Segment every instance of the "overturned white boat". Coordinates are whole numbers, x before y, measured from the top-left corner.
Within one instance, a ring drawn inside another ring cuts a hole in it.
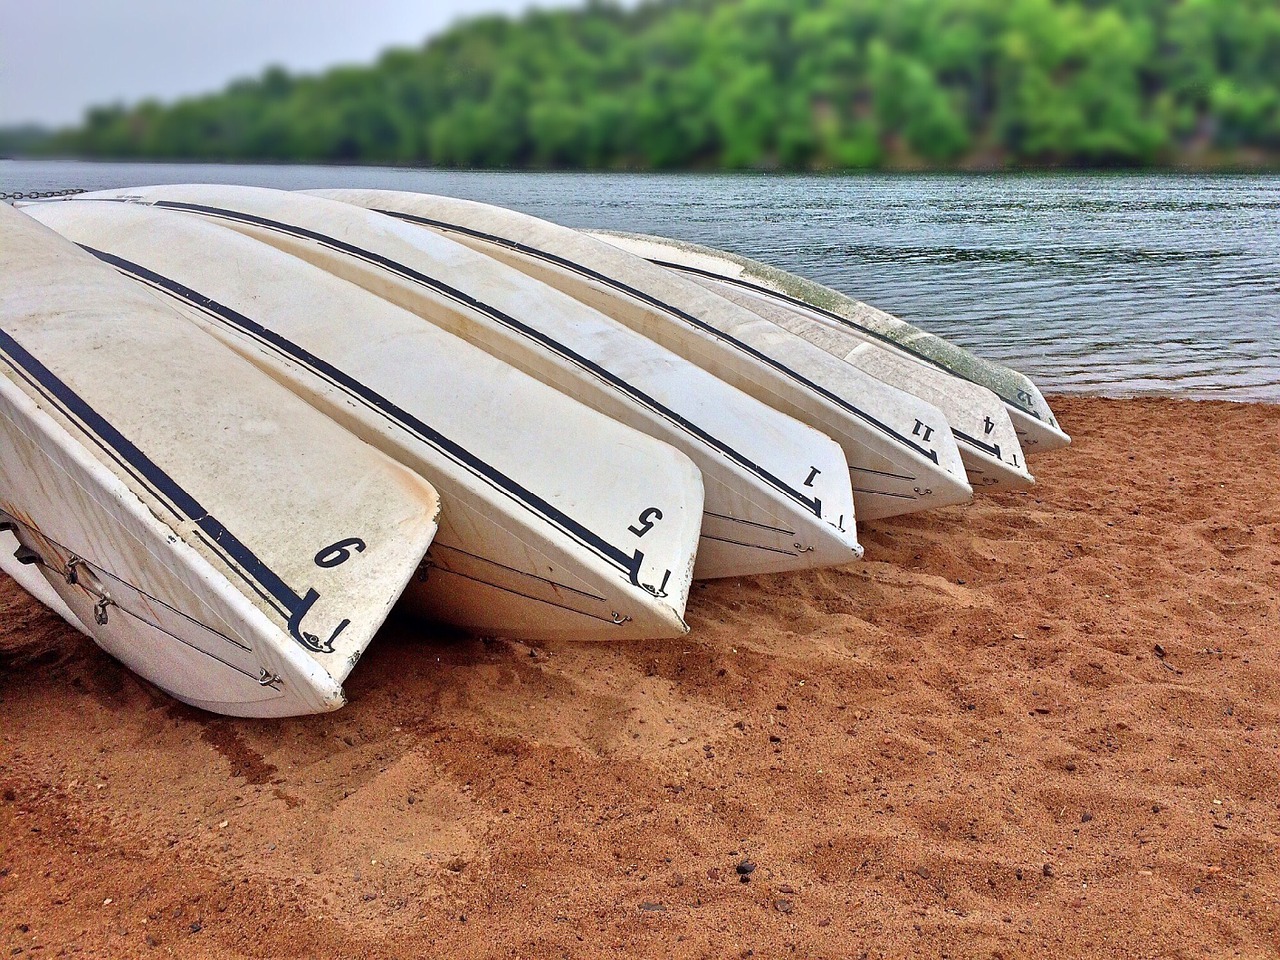
[[[141,289],[33,219],[0,203],[0,524],[20,545],[4,562],[35,570],[100,647],[173,696],[211,711],[240,716],[279,716],[332,710],[345,703],[342,684],[423,558],[436,529],[437,496],[429,484],[351,435]]]
[[[847,463],[839,446],[825,436],[755,400],[657,344],[563,294],[461,244],[357,206],[300,194],[248,187],[185,185],[135,188],[82,195],[76,202],[122,201],[147,204],[211,219],[304,259],[391,301],[610,417],[672,444],[691,458],[704,475],[705,510],[694,576],[721,577],[845,563],[859,557]],[[587,464],[564,463],[566,470],[587,470]],[[565,425],[547,423],[552,436]],[[646,518],[637,516],[637,528],[645,528]]]
[[[25,211],[124,274],[168,298],[176,308],[355,435],[430,481],[441,496],[442,516],[424,573],[410,584],[404,599],[422,613],[478,633],[534,639],[618,639],[672,637],[688,632],[683,617],[703,512],[702,475],[681,452],[598,413],[418,317],[308,263],[211,221],[146,205],[72,201],[31,205]]]
[[[914,355],[892,343],[877,340],[833,320],[808,305],[746,281],[735,272],[733,262],[716,260],[715,251],[657,237],[599,231],[586,232],[658,265],[676,270],[713,292],[790,331],[869,374],[939,407],[955,438],[971,485],[988,489],[1028,487],[1032,482],[1014,426],[1004,403],[992,391]],[[719,273],[707,268],[718,265]]]
[[[325,190],[312,193],[374,209],[448,235],[576,298],[766,403],[822,431],[840,443],[848,459],[859,520],[875,519],[966,501],[973,495],[954,437],[936,406],[864,373],[797,336],[671,272],[582,233],[520,213],[475,202],[421,194],[368,190]]]
[[[587,232],[658,264],[711,281],[717,287],[730,286],[755,297],[794,308],[802,314],[822,320],[872,344],[893,348],[920,362],[932,365],[992,391],[1005,405],[1023,448],[1029,453],[1058,449],[1069,444],[1071,438],[1061,429],[1039,389],[1024,374],[976,356],[962,348],[887,313],[820,284],[754,260],[696,244],[662,238],[603,231]]]

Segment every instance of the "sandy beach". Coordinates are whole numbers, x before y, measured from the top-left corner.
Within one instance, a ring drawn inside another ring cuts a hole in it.
[[[5,956],[352,957],[1274,957],[1280,954],[1280,405],[1052,397],[1074,446],[1033,460],[1034,490],[980,497],[970,505],[859,526],[867,559],[839,569],[695,585],[686,640],[622,644],[529,644],[453,636],[399,620],[387,625],[347,684],[351,705],[334,714],[281,721],[230,721],[180,705],[130,673],[0,575],[0,950]]]

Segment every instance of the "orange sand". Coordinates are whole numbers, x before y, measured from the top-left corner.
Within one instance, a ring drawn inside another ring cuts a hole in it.
[[[841,569],[698,585],[689,605],[692,634],[683,642],[530,645],[450,637],[398,622],[383,632],[348,683],[351,706],[335,714],[284,721],[233,721],[181,707],[108,658],[4,579],[0,584],[0,952],[28,957],[421,957],[1278,956],[1280,937],[1280,406],[1060,397],[1054,404],[1076,444],[1032,462],[1040,482],[1032,492],[981,497],[972,505],[862,527],[867,560]],[[757,865],[744,884],[734,869],[745,857]]]

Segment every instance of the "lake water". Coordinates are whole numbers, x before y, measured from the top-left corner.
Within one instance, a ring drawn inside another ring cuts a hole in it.
[[[463,172],[352,167],[0,161],[0,192],[129,186],[149,183],[224,182],[287,188],[350,186],[426,191],[500,204],[575,227],[590,226],[662,234],[721,247],[816,279],[1030,375],[1046,393],[1156,394],[1280,402],[1280,176],[1055,175],[993,176],[892,175],[816,176]]]

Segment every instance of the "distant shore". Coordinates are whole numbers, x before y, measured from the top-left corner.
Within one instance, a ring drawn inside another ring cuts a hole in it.
[[[76,947],[87,955],[131,956],[166,950],[188,958],[327,956],[648,956],[1051,955],[1057,957],[1268,955],[1280,938],[1280,769],[1280,476],[1280,405],[1051,397],[1073,447],[1032,461],[1037,487],[859,529],[867,559],[840,569],[697,584],[688,609],[692,632],[683,642],[536,645],[455,638],[402,621],[388,625],[349,680],[350,706],[334,714],[279,722],[228,721],[181,706],[149,687],[0,578],[0,948],[38,958]]]
[[[992,163],[976,157],[952,164],[931,166],[914,163],[853,167],[816,166],[799,168],[764,166],[740,168],[698,164],[672,168],[660,168],[643,165],[582,166],[562,165],[445,166],[374,159],[360,159],[205,156],[153,156],[17,153],[0,155],[0,160],[73,162],[179,164],[190,165],[207,164],[284,166],[363,167],[378,169],[539,173],[673,173],[849,176],[894,174],[911,175],[1127,174],[1214,175],[1280,173],[1280,153],[1250,152],[1241,155],[1213,154],[1186,157],[1162,164],[1132,165],[1123,164],[1095,165],[1013,163]]]

